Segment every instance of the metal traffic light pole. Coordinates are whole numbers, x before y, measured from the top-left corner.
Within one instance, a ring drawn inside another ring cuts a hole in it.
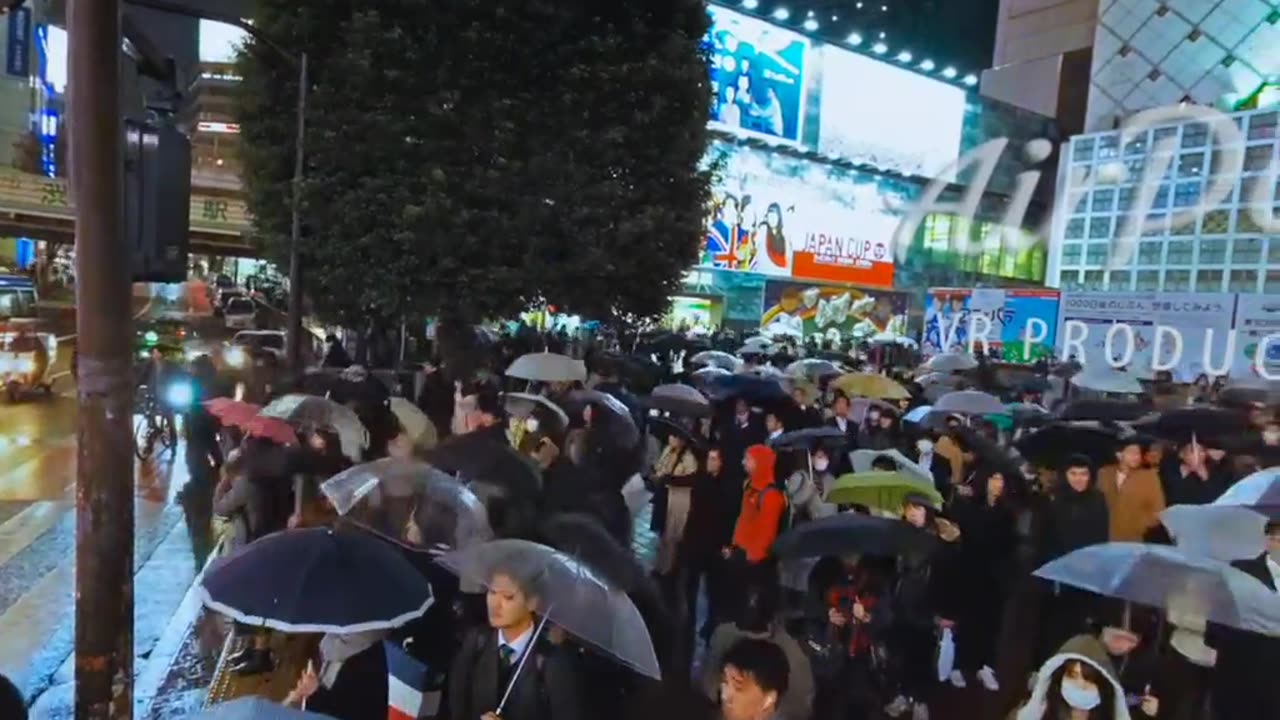
[[[132,432],[134,386],[131,369],[131,250],[124,231],[124,142],[121,91],[121,0],[72,0],[67,4],[70,45],[68,94],[70,118],[72,190],[74,194],[77,274],[76,311],[79,356],[76,491],[75,716],[76,720],[112,720],[131,717],[133,668],[133,568],[134,510]]]

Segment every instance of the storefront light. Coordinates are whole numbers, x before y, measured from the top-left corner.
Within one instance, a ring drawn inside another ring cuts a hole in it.
[[[896,57],[897,61],[904,63],[912,62],[913,57],[912,53],[906,50],[902,50]]]
[[[957,70],[953,67],[948,66],[942,71],[942,75],[947,78],[951,79],[955,78],[957,74]]]
[[[819,25],[818,21],[814,18],[807,18],[803,24],[804,29],[811,32],[818,30]]]
[[[856,46],[861,45],[863,41],[863,37],[859,33],[855,32],[849,35],[846,40],[849,45]]]
[[[873,52],[877,54],[883,54],[887,52],[888,48],[886,44],[882,42],[877,42],[872,48]]]
[[[974,74],[970,73],[963,78],[963,83],[968,86],[975,86],[978,82],[978,77]]]
[[[778,21],[785,21],[789,19],[790,13],[788,9],[784,7],[778,7],[772,14],[773,18]]]
[[[931,72],[936,68],[936,64],[930,59],[924,59],[920,64],[920,69],[927,72]]]
[[[753,10],[757,9],[759,4],[758,0],[742,0],[742,7],[748,10]]]

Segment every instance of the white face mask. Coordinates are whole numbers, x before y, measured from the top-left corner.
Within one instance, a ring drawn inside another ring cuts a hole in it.
[[[813,466],[815,470],[819,472],[823,472],[827,470],[829,466],[829,460],[825,458],[820,458],[813,461]]]
[[[919,453],[924,454],[932,453],[933,448],[933,443],[929,440],[917,440],[916,446]]]
[[[1063,681],[1061,688],[1061,695],[1068,705],[1076,710],[1089,711],[1097,707],[1101,702],[1100,692],[1095,688],[1083,688],[1073,683]]]

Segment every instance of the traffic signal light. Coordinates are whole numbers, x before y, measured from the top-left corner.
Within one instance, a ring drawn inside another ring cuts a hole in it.
[[[125,119],[125,227],[133,254],[132,279],[136,282],[182,282],[187,279],[188,267],[191,155],[189,138],[169,122],[148,123]]]

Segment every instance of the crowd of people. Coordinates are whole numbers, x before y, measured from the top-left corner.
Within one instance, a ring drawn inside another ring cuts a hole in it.
[[[429,579],[435,601],[425,613],[395,629],[324,635],[284,703],[339,718],[381,717],[389,702],[386,639],[430,667],[422,715],[464,720],[661,716],[747,720],[1010,717],[1019,720],[1246,720],[1278,717],[1280,692],[1265,675],[1280,655],[1280,640],[1207,621],[1203,607],[1146,607],[1032,577],[1043,564],[1104,542],[1171,544],[1161,518],[1168,506],[1210,504],[1248,474],[1280,461],[1280,424],[1263,397],[1237,403],[1223,387],[1187,400],[1228,406],[1240,425],[1172,429],[1149,420],[1152,407],[1171,407],[1163,387],[1144,397],[1097,400],[1067,379],[1081,367],[1040,365],[1003,378],[985,359],[967,358],[963,370],[916,372],[915,362],[871,368],[857,352],[748,345],[735,353],[697,352],[675,344],[647,347],[636,342],[630,351],[591,349],[579,377],[530,379],[483,372],[464,382],[430,366],[414,402],[431,422],[431,433],[417,431],[391,410],[390,391],[357,366],[309,380],[301,389],[353,409],[369,436],[353,454],[337,428],[295,423],[296,443],[208,418],[189,424],[192,452],[217,466],[212,511],[228,524],[231,550],[285,530],[342,523],[317,488],[327,479],[361,461],[420,458],[464,479],[513,472],[495,459],[516,454],[537,480],[530,490],[502,477],[498,493],[478,490],[495,537],[534,540],[576,557],[626,593],[644,621],[663,679],[648,679],[553,621],[543,632],[538,582],[512,566],[492,572],[474,589],[433,562],[454,536],[416,537],[415,567]],[[241,625],[231,672],[247,675],[281,671],[268,631]],[[1280,522],[1268,522],[1258,546],[1268,550],[1235,565],[1275,593],[1280,572]],[[950,393],[975,391],[1001,404],[1002,411],[932,410]],[[506,338],[490,351],[497,370],[513,364],[522,349]],[[794,552],[829,527],[821,552]],[[578,541],[566,544],[555,523],[579,526]],[[874,392],[844,376],[881,376]],[[652,558],[643,549],[643,522],[653,535]]]

